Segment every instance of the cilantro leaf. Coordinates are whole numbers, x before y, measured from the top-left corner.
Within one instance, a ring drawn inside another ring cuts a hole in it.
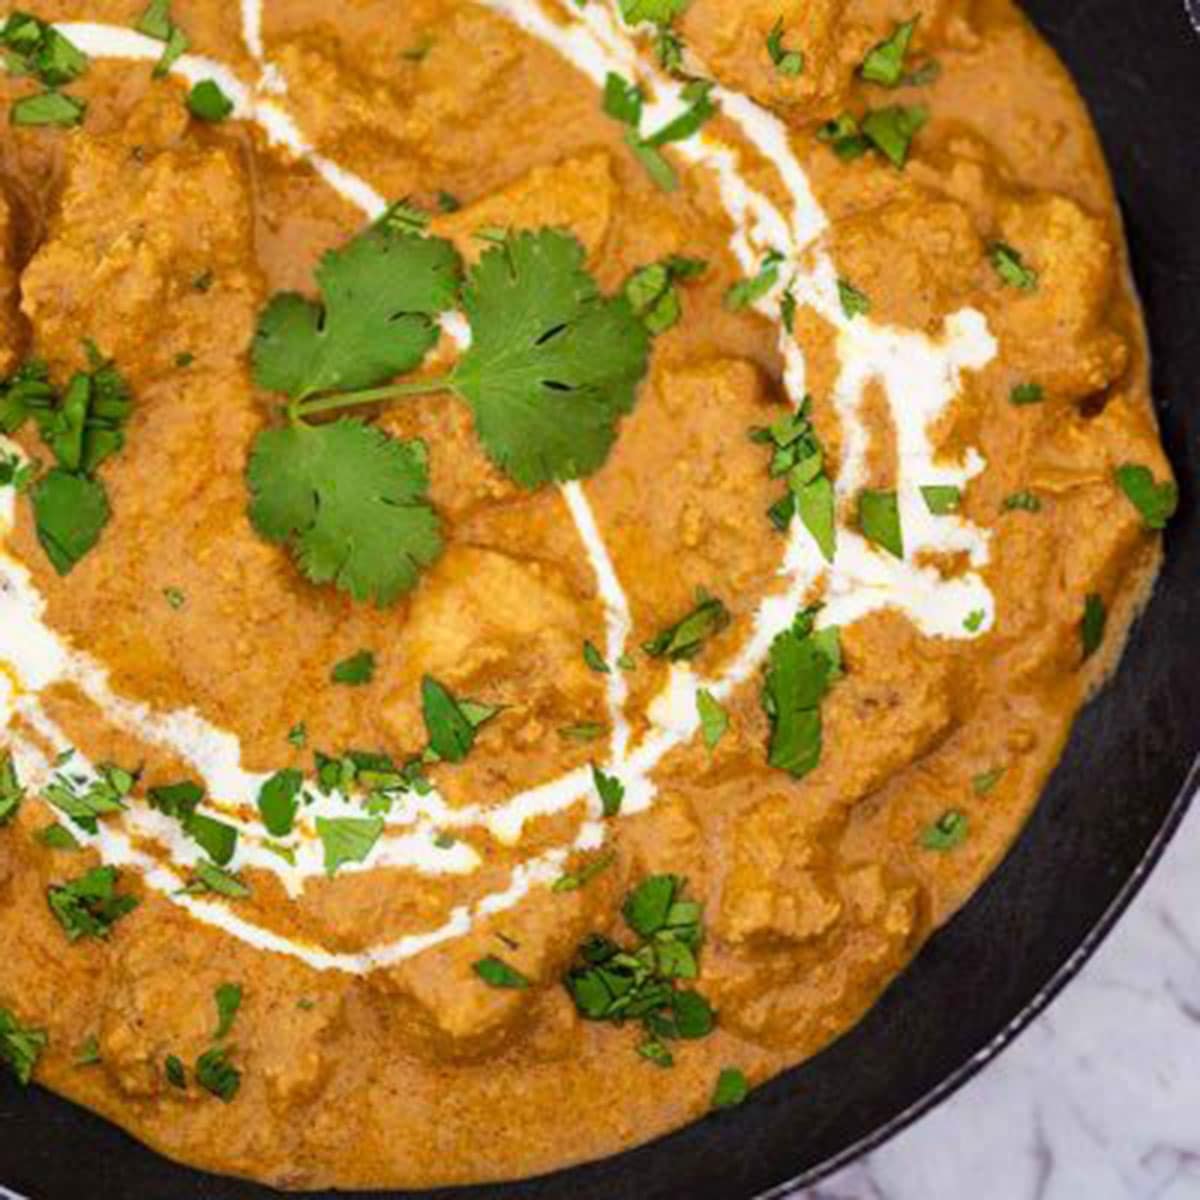
[[[1086,597],[1081,627],[1081,636],[1084,660],[1090,658],[1100,647],[1103,641],[1107,624],[1107,611],[1102,597],[1092,592]]]
[[[301,772],[294,769],[285,769],[274,774],[265,782],[260,790],[257,803],[265,828],[274,837],[286,837],[292,832],[304,780]]]
[[[788,771],[794,778],[802,778],[819,764],[822,747],[822,722],[820,705],[840,670],[840,650],[836,629],[814,632],[815,610],[809,609],[800,613],[792,627],[777,636],[770,649],[761,702],[771,723],[768,762],[774,767]]]
[[[862,79],[891,88],[899,86],[904,80],[904,61],[919,19],[914,18],[897,25],[888,38],[874,46],[864,59],[860,69]]]
[[[731,619],[728,609],[720,599],[701,594],[695,608],[679,622],[665,629],[643,644],[642,650],[651,658],[665,658],[672,662],[690,660],[700,653],[705,642],[728,626]]]
[[[422,682],[422,709],[431,751],[441,760],[456,763],[464,760],[474,744],[478,729],[501,711],[500,707],[469,700],[457,700],[446,687],[430,676],[425,676]]]
[[[434,562],[442,548],[438,518],[426,501],[428,475],[424,443],[397,441],[357,419],[346,418],[317,428],[299,423],[261,433],[256,441],[247,473],[253,498],[249,514],[256,529],[271,542],[291,544],[305,574],[315,583],[333,582],[356,599],[388,605],[416,585],[419,569]]]
[[[1124,464],[1115,471],[1116,481],[1121,490],[1141,515],[1146,528],[1155,531],[1164,530],[1178,506],[1178,487],[1171,479],[1158,484],[1149,468],[1135,464]]]
[[[324,863],[327,874],[332,877],[341,866],[347,863],[361,863],[368,857],[382,834],[385,823],[381,817],[364,818],[316,818],[317,833],[324,847]]]
[[[601,800],[602,806],[602,812],[605,817],[614,817],[619,814],[625,795],[625,786],[618,777],[603,772],[593,764],[592,769],[593,780],[597,793]]]
[[[969,831],[969,819],[967,815],[957,810],[950,810],[945,813],[932,825],[925,830],[920,839],[922,847],[928,850],[945,853],[956,849],[966,841]]]
[[[139,905],[137,897],[117,894],[119,873],[115,867],[107,866],[94,869],[77,879],[62,885],[49,887],[47,896],[50,909],[72,943],[85,938],[106,939],[115,924]]]
[[[11,753],[7,751],[0,755],[0,828],[13,820],[25,798],[25,792],[20,782]]]
[[[530,985],[529,979],[519,971],[495,956],[489,956],[474,963],[472,968],[475,974],[489,986],[497,989],[518,990],[527,989]]]
[[[184,832],[191,838],[196,841],[217,866],[226,867],[235,855],[239,833],[235,827],[227,823],[199,813],[192,813],[184,823]]]
[[[463,301],[474,339],[451,377],[454,387],[472,407],[477,431],[490,458],[525,489],[586,476],[602,466],[616,437],[616,420],[632,411],[637,387],[648,365],[649,335],[624,296],[604,298],[584,266],[584,249],[573,235],[553,230],[517,233],[483,255],[467,281]]]
[[[721,1071],[714,1089],[711,1107],[718,1110],[735,1107],[743,1103],[749,1093],[749,1085],[743,1072],[737,1068],[726,1068]]]
[[[870,298],[846,280],[838,278],[837,285],[839,296],[840,304],[844,314],[849,320],[861,315],[868,315],[871,310]]]
[[[233,114],[235,105],[215,80],[205,79],[196,83],[189,92],[186,100],[188,109],[197,119],[210,123],[220,123]]]
[[[299,399],[330,391],[347,391],[371,387],[416,367],[439,337],[433,317],[453,305],[458,290],[460,269],[459,257],[450,243],[378,225],[359,235],[339,250],[326,253],[315,273],[323,303],[318,304],[293,292],[277,295],[261,316],[253,347],[255,378],[260,387]]]
[[[48,1043],[48,1035],[43,1031],[24,1026],[9,1009],[0,1006],[0,1062],[7,1064],[22,1085],[29,1085],[38,1060]]]
[[[243,990],[240,985],[226,983],[219,986],[213,994],[218,1013],[218,1027],[214,1036],[217,1041],[224,1039],[231,1032],[234,1022],[242,1004]]]
[[[697,708],[701,723],[703,739],[708,750],[715,749],[727,731],[730,723],[728,712],[708,689],[698,689],[696,697]]]
[[[870,541],[879,546],[898,559],[904,559],[904,545],[897,494],[893,491],[881,491],[865,489],[859,495],[859,522],[863,533]]]
[[[99,482],[55,467],[39,480],[31,489],[37,538],[59,576],[66,576],[98,543],[102,532],[110,519],[111,513],[105,489]]]
[[[1010,402],[1015,406],[1026,406],[1041,403],[1045,397],[1044,388],[1039,384],[1031,382],[1025,382],[1013,386],[1010,393]]]
[[[662,25],[668,24],[684,12],[691,0],[619,0],[619,6],[622,18],[630,25],[646,22]]]
[[[923,485],[920,490],[928,510],[932,515],[939,516],[950,515],[958,512],[961,507],[963,497],[961,489],[953,485]]]
[[[1035,291],[1038,285],[1039,277],[1037,272],[1026,265],[1020,252],[1003,242],[993,242],[988,249],[988,257],[997,275],[1004,284],[1022,291]]]
[[[784,20],[780,17],[768,36],[766,45],[770,59],[780,74],[793,78],[800,76],[805,69],[805,57],[802,51],[785,49],[783,42],[785,29]]]
[[[337,663],[331,671],[331,679],[333,683],[349,686],[362,686],[372,682],[376,668],[376,658],[372,651],[364,650]]]
[[[197,1060],[195,1067],[196,1079],[200,1086],[225,1103],[231,1102],[238,1093],[241,1083],[241,1072],[230,1063],[227,1050],[223,1048],[213,1048],[201,1055]]]

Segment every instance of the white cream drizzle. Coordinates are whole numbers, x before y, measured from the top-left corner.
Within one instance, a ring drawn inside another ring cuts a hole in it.
[[[682,665],[673,669],[667,687],[650,707],[651,733],[631,747],[627,682],[619,669],[606,678],[607,705],[613,731],[607,765],[627,786],[623,814],[645,811],[656,797],[652,774],[665,755],[697,734],[696,692],[704,686],[723,699],[760,669],[774,636],[790,623],[799,605],[823,596],[822,623],[843,625],[885,607],[900,609],[928,636],[967,638],[966,618],[983,613],[975,633],[991,627],[993,599],[978,571],[989,561],[987,533],[955,516],[931,518],[919,491],[923,485],[965,484],[985,466],[974,450],[959,464],[935,460],[929,430],[959,395],[962,371],[986,366],[998,349],[982,315],[968,308],[947,318],[941,339],[844,316],[838,298],[834,265],[820,241],[828,226],[781,121],[752,100],[717,86],[711,95],[745,141],[772,165],[790,201],[786,213],[745,181],[739,151],[708,130],[672,148],[688,165],[712,174],[732,226],[730,249],[747,275],[772,251],[784,256],[780,285],[757,306],[773,320],[785,285],[837,329],[841,372],[831,398],[843,428],[843,459],[835,487],[844,509],[862,486],[867,446],[860,409],[867,386],[877,380],[887,399],[897,439],[898,495],[908,557],[902,562],[883,554],[841,521],[835,562],[827,565],[801,523],[794,521],[780,570],[781,587],[763,600],[748,638],[724,673],[707,680]],[[571,845],[552,849],[514,868],[507,889],[453,910],[443,926],[354,954],[336,954],[255,926],[227,905],[178,892],[201,853],[175,823],[141,804],[82,838],[112,864],[138,869],[149,885],[200,920],[265,951],[290,955],[317,969],[361,974],[397,963],[470,931],[474,918],[512,909],[533,889],[557,879],[571,851],[595,850],[606,840],[589,769],[584,768],[494,804],[450,808],[438,793],[399,798],[370,862],[343,871],[407,868],[426,874],[465,874],[478,868],[479,856],[464,841],[442,850],[433,843],[436,830],[479,828],[504,845],[517,845],[528,822],[586,804],[586,815]],[[252,867],[276,874],[293,897],[324,869],[314,819],[350,812],[341,796],[319,797],[301,813],[292,866],[269,849],[258,821],[242,821],[237,810],[254,803],[265,777],[243,770],[239,740],[191,710],[162,713],[114,694],[103,666],[60,640],[43,621],[44,605],[23,565],[0,553],[0,661],[10,663],[22,687],[19,695],[0,673],[0,730],[18,713],[53,746],[67,743],[37,701],[37,692],[54,682],[73,682],[118,726],[183,758],[204,780],[211,798],[204,810],[236,825],[241,835],[233,869]],[[685,104],[681,85],[648,63],[607,2],[577,8],[565,0],[478,0],[554,50],[599,87],[611,71],[639,80],[648,91],[644,129],[654,129],[674,118]],[[281,72],[264,57],[261,0],[242,0],[243,40],[262,73],[253,87],[216,60],[185,54],[171,70],[190,83],[213,78],[235,104],[235,116],[258,123],[270,141],[306,161],[327,184],[370,219],[382,213],[387,201],[363,179],[317,153],[277,100],[287,94]],[[561,491],[592,568],[606,619],[605,654],[611,664],[625,653],[633,625],[630,605],[582,484],[569,484]],[[58,26],[91,57],[158,61],[163,45],[130,30],[88,22]],[[806,391],[802,348],[780,327],[787,391],[797,401]],[[966,554],[972,570],[949,580],[912,560],[921,552]],[[18,764],[36,789],[48,781],[52,769],[33,745],[17,741]],[[442,324],[449,341],[461,349],[470,339],[462,314],[449,314]],[[0,550],[12,522],[13,489],[0,490]],[[131,835],[158,843],[170,858],[167,866],[136,848]],[[71,773],[93,770],[76,755]]]

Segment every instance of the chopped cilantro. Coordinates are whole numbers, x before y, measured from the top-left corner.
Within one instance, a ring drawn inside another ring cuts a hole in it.
[[[463,702],[456,700],[446,687],[427,675],[422,682],[422,710],[430,747],[439,758],[447,762],[456,763],[463,761],[473,746],[479,722],[473,721]]]
[[[869,298],[847,281],[840,278],[837,282],[840,304],[844,315],[851,320],[860,315],[868,315],[871,310],[871,303]]]
[[[623,19],[627,24],[634,25],[645,22],[661,25],[668,25],[685,10],[690,0],[619,0],[619,7]]]
[[[186,1070],[180,1058],[173,1054],[169,1054],[164,1061],[164,1073],[169,1084],[179,1090],[186,1090],[187,1085]]]
[[[210,893],[233,899],[241,899],[250,896],[250,889],[244,884],[239,876],[230,873],[210,862],[203,860],[194,866],[192,878],[184,891],[189,894],[201,894]]]
[[[372,651],[364,650],[337,663],[331,671],[331,681],[336,684],[351,686],[362,686],[372,682],[376,669],[376,658]]]
[[[986,614],[984,610],[973,610],[964,620],[963,624],[966,631],[972,633],[978,632],[982,627],[986,618]]]
[[[41,478],[31,489],[37,537],[56,572],[62,576],[67,576],[97,544],[111,514],[105,488],[97,481],[55,467]]]
[[[590,640],[586,640],[583,645],[583,658],[589,669],[598,674],[611,674],[611,669],[600,650]]]
[[[1020,252],[1005,243],[997,241],[991,244],[988,249],[989,260],[1001,281],[1006,285],[1022,291],[1034,291],[1038,284],[1038,273],[1026,265]]]
[[[644,105],[644,94],[640,86],[627,80],[618,73],[608,72],[603,95],[603,109],[606,114],[616,120],[635,129],[640,126]]]
[[[592,769],[593,782],[597,793],[601,801],[603,817],[614,817],[619,814],[625,795],[625,786],[617,776],[606,774],[593,764]]]
[[[96,834],[98,830],[98,818],[127,809],[124,800],[133,788],[135,777],[129,772],[115,766],[102,766],[97,778],[85,784],[60,774],[43,790],[44,797],[87,833]]]
[[[762,704],[771,725],[768,759],[771,766],[784,770],[799,780],[819,765],[822,749],[822,720],[820,706],[841,669],[840,643],[837,628],[815,631],[817,609],[801,610],[792,626],[776,637],[770,649],[762,694]]]
[[[10,752],[6,751],[0,754],[0,827],[4,826],[14,819],[25,797],[25,792],[20,783],[15,764]]]
[[[847,112],[825,123],[818,131],[818,139],[829,144],[837,156],[846,161],[857,159],[873,148],[882,154],[899,169],[906,165],[913,139],[928,121],[928,112],[924,107],[894,105],[885,108],[868,111],[860,121]]]
[[[824,453],[810,420],[811,398],[806,397],[796,412],[781,419],[768,429],[752,431],[752,438],[774,448],[770,471],[773,477],[786,476],[789,492],[770,508],[768,515],[778,529],[785,532],[797,512],[825,559],[832,562],[836,552],[836,506],[833,486],[824,469]]]
[[[731,618],[728,610],[722,601],[701,591],[698,595],[696,607],[677,623],[661,631],[642,645],[643,651],[652,658],[665,658],[673,662],[690,660],[700,653],[706,641],[722,631],[729,625]]]
[[[291,728],[287,736],[287,740],[289,744],[298,749],[303,749],[307,745],[308,735],[307,728],[305,722],[301,721]]]
[[[139,902],[136,897],[118,894],[119,873],[115,867],[107,866],[94,869],[74,881],[50,887],[47,894],[50,909],[72,943],[85,938],[106,939],[114,925],[138,906]]]
[[[804,71],[805,57],[802,51],[786,49],[783,44],[785,28],[783,18],[780,17],[768,36],[766,44],[771,61],[781,75],[793,78],[800,76]]]
[[[864,80],[892,88],[899,86],[905,80],[904,61],[919,18],[897,24],[892,34],[885,40],[875,45],[865,58],[860,68],[860,74]]]
[[[749,1085],[743,1072],[737,1068],[726,1068],[721,1071],[715,1086],[711,1103],[711,1107],[716,1110],[726,1109],[738,1106],[745,1101],[749,1093]]]
[[[183,608],[186,603],[186,597],[183,591],[175,587],[169,586],[163,589],[163,596],[170,608],[177,611]]]
[[[75,852],[81,848],[81,844],[67,828],[56,822],[39,830],[35,835],[39,843],[49,849],[67,852]]]
[[[1015,385],[1010,392],[1010,402],[1015,406],[1027,406],[1041,403],[1045,398],[1044,388],[1040,384],[1028,382]]]
[[[148,790],[147,796],[152,807],[165,814],[181,821],[185,821],[192,816],[204,797],[204,788],[193,781],[187,780],[173,784],[156,786]]]
[[[324,847],[324,866],[328,875],[333,876],[342,865],[349,863],[361,863],[367,859],[383,832],[384,822],[381,817],[362,818],[316,818],[317,833]]]
[[[969,830],[969,820],[967,815],[957,810],[950,810],[945,813],[932,825],[924,831],[921,837],[921,845],[928,850],[940,852],[949,852],[961,846],[966,840]]]
[[[474,963],[472,968],[475,974],[489,986],[497,989],[518,990],[527,989],[530,985],[529,979],[520,972],[495,956],[489,956]]]
[[[195,1067],[196,1081],[207,1091],[225,1103],[231,1102],[238,1093],[241,1083],[241,1072],[230,1063],[227,1049],[213,1047],[198,1058]]]
[[[21,1084],[26,1085],[30,1083],[38,1060],[48,1043],[48,1036],[44,1031],[23,1025],[9,1009],[0,1005],[0,1061],[8,1066]]]
[[[608,730],[606,725],[597,722],[581,721],[560,728],[558,732],[560,736],[570,741],[587,742],[597,741],[605,735]]]
[[[304,781],[302,773],[294,769],[284,769],[275,773],[261,787],[257,801],[260,814],[268,833],[277,838],[289,836],[293,829]]]
[[[239,985],[226,983],[219,986],[213,994],[218,1014],[218,1026],[214,1036],[216,1041],[222,1040],[230,1033],[243,1001],[243,988]]]
[[[171,0],[151,0],[136,27],[138,31],[155,40],[166,43],[163,53],[153,71],[154,78],[160,78],[166,75],[178,60],[190,48],[190,40],[181,28],[174,23],[171,14]]]
[[[1024,511],[1033,513],[1040,512],[1042,508],[1042,503],[1039,497],[1033,492],[1029,490],[1022,490],[1005,497],[1002,506],[1005,511]]]
[[[904,546],[897,492],[865,489],[859,495],[859,525],[865,537],[898,559],[904,559]]]
[[[1115,478],[1120,489],[1139,512],[1147,529],[1155,531],[1163,530],[1176,512],[1179,497],[1177,485],[1172,481],[1156,482],[1150,469],[1142,465],[1126,464],[1116,469]]]
[[[714,750],[727,731],[730,723],[728,712],[708,689],[702,688],[697,691],[696,698],[697,709],[701,724],[703,739],[708,749]]]
[[[70,95],[53,90],[22,98],[14,102],[10,110],[10,121],[14,126],[34,127],[54,127],[69,128],[81,124],[86,112],[86,102]]]
[[[682,305],[676,283],[697,277],[707,271],[707,264],[702,260],[672,255],[667,259],[636,270],[626,282],[624,292],[636,316],[643,321],[649,333],[656,336],[675,326],[682,316]]]
[[[198,844],[218,867],[227,867],[235,854],[239,835],[237,828],[222,821],[197,813],[192,813],[184,822],[184,832]]]
[[[991,793],[1005,773],[1005,767],[996,767],[972,777],[972,790],[981,797]]]
[[[577,871],[564,874],[551,886],[554,893],[565,893],[579,890],[585,886],[594,878],[610,867],[616,860],[615,854],[610,851],[596,857],[587,863]]]
[[[952,485],[931,485],[921,487],[921,493],[928,510],[932,515],[941,516],[953,514],[960,510],[963,498],[961,489]]]
[[[731,311],[740,311],[751,307],[770,293],[779,282],[781,267],[784,261],[783,256],[776,251],[770,251],[764,258],[756,276],[738,281],[729,288],[725,296],[725,306]]]
[[[1107,611],[1102,597],[1092,592],[1086,597],[1081,627],[1081,636],[1084,660],[1090,658],[1100,647],[1103,641],[1107,623]]]
[[[198,119],[210,123],[220,123],[232,115],[235,107],[234,103],[224,92],[215,80],[207,79],[198,82],[192,87],[187,96],[187,106],[192,115]]]
[[[82,1068],[99,1064],[102,1060],[98,1036],[92,1035],[77,1047],[73,1065],[78,1068]]]
[[[673,875],[650,876],[628,895],[622,909],[625,921],[638,938],[636,946],[624,948],[604,936],[594,935],[580,945],[576,962],[564,981],[580,1015],[586,1020],[619,1023],[629,1020],[641,1022],[645,1036],[638,1052],[663,1067],[672,1063],[667,1041],[706,1037],[716,1025],[716,1014],[702,994],[676,986],[679,980],[695,979],[699,973],[697,956],[703,940],[701,905],[683,898],[684,879]]]

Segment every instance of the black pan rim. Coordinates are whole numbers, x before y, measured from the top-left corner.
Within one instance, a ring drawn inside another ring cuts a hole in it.
[[[989,1043],[966,1059],[939,1084],[906,1109],[827,1160],[758,1194],[755,1200],[801,1200],[796,1190],[814,1185],[877,1150],[946,1102],[987,1068],[1026,1031],[1075,980],[1119,924],[1143,890],[1200,795],[1200,756],[1198,752],[1186,777],[1153,841],[1106,911],[1072,955],[1067,959],[1026,1005]]]

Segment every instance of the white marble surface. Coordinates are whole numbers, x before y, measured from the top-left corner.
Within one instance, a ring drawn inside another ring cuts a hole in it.
[[[1200,810],[1197,806],[1185,822],[1146,887],[1083,973],[1015,1043],[953,1098],[878,1151],[792,1200],[1200,1200]]]

